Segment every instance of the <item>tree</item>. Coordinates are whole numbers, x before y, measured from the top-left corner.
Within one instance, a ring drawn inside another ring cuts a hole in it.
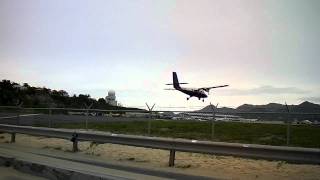
[[[10,80],[2,80],[0,84],[0,104],[3,105],[14,105],[17,99],[18,92],[13,88],[13,83],[10,82]]]
[[[28,83],[23,83],[23,86],[27,88],[29,88],[30,87]]]
[[[106,102],[104,98],[99,98],[98,101],[99,104],[106,104]]]

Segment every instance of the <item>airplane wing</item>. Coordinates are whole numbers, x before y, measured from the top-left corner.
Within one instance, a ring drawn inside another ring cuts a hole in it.
[[[203,90],[207,92],[209,92],[210,89],[217,88],[226,87],[230,85],[222,85],[220,86],[206,87],[199,88],[198,90]]]

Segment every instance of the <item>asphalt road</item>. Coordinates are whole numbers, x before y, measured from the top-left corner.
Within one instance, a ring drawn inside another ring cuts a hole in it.
[[[106,162],[94,157],[88,155],[73,153],[69,153],[55,150],[43,149],[39,149],[21,146],[14,144],[0,144],[0,159],[10,159],[14,158],[17,164],[15,168],[19,169],[20,164],[22,169],[34,175],[45,177],[48,177],[45,175],[60,175],[65,173],[70,175],[70,171],[78,173],[77,177],[83,180],[83,174],[86,175],[98,177],[102,177],[106,179],[182,179],[186,180],[197,179],[213,179],[212,177],[208,177],[186,174],[178,173],[173,169],[170,170],[166,169],[154,169],[119,163],[120,162],[110,161]],[[42,171],[38,172],[39,166],[40,164]],[[45,172],[42,175],[41,172]],[[14,161],[12,164],[15,165]]]
[[[51,120],[51,124],[58,123],[85,123],[87,119],[89,123],[90,122],[116,122],[141,121],[147,121],[151,119],[145,118],[137,118],[117,117],[95,116],[73,115],[60,115],[34,114],[20,114],[19,120],[16,113],[0,113],[0,124],[12,124],[14,125],[19,121],[20,125],[28,125],[45,124],[49,124]]]
[[[118,117],[96,116],[73,115],[54,114],[52,115],[45,114],[27,113],[21,113],[19,119],[17,117],[17,113],[4,113],[0,112],[0,124],[8,124],[15,125],[19,122],[19,125],[26,125],[30,126],[35,125],[40,125],[44,126],[49,125],[50,121],[52,123],[50,124],[59,123],[86,123],[87,119],[88,123],[93,122],[97,123],[114,122],[122,122],[143,121],[156,120],[158,119],[153,119],[142,117]],[[275,121],[263,121],[247,122],[245,121],[241,123],[248,123],[271,124],[283,124],[283,122]],[[200,120],[187,120],[189,121],[193,121],[197,122]],[[174,121],[178,121],[180,120],[176,120]],[[237,121],[235,122],[239,122],[241,121]],[[302,125],[304,124],[300,124],[298,125]],[[298,124],[293,124],[296,125]]]

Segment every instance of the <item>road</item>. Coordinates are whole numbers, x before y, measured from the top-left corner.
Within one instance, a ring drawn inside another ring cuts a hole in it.
[[[52,115],[42,114],[33,114],[29,113],[31,114],[20,114],[19,121],[20,125],[28,125],[45,124],[54,123],[85,123],[86,119],[89,122],[118,122],[123,121],[121,122],[136,121],[147,121],[150,119],[146,118],[137,118],[117,117],[95,116],[72,115],[68,115],[56,114]],[[0,124],[16,124],[17,122],[17,114],[11,113],[0,113]]]
[[[214,178],[207,177],[184,174],[174,172],[174,169],[170,171],[159,168],[157,169],[149,169],[121,163],[108,161],[106,162],[88,155],[45,149],[39,149],[16,145],[16,144],[2,144],[0,146],[0,163],[7,160],[13,166],[18,170],[29,173],[33,175],[49,178],[55,177],[58,178],[65,177],[83,179],[89,178],[98,179],[100,178],[105,179],[184,179],[188,180],[195,179],[212,179]]]
[[[28,113],[21,113],[19,119],[19,124],[22,125],[29,125],[27,126],[36,125],[40,125],[45,126],[49,125],[50,122],[51,124],[58,123],[85,123],[87,119],[89,123],[95,122],[94,123],[117,122],[124,122],[141,121],[158,120],[156,119],[152,119],[144,117],[118,117],[96,116],[73,115],[56,114],[52,115],[45,114],[29,113]],[[16,125],[17,123],[18,118],[17,117],[17,113],[0,113],[0,124],[9,124]],[[284,122],[280,121],[252,121],[254,122],[246,121],[222,121],[225,122],[235,122],[248,123],[271,124],[284,124]],[[196,121],[194,122],[203,121],[209,121],[207,120],[187,120],[190,121]],[[298,124],[299,125],[305,125],[303,124]],[[178,121],[180,120],[176,120],[174,121]],[[297,125],[297,124],[293,124],[293,125]],[[166,119],[161,119],[164,120]]]

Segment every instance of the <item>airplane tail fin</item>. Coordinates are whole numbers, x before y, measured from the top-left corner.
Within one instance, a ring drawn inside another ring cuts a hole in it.
[[[175,89],[179,89],[180,87],[180,86],[176,72],[173,72],[173,85]]]
[[[178,78],[176,72],[173,72],[173,83],[169,83],[165,85],[173,85],[174,89],[178,89],[177,90],[181,89],[180,84],[189,84],[187,83],[179,83]]]

